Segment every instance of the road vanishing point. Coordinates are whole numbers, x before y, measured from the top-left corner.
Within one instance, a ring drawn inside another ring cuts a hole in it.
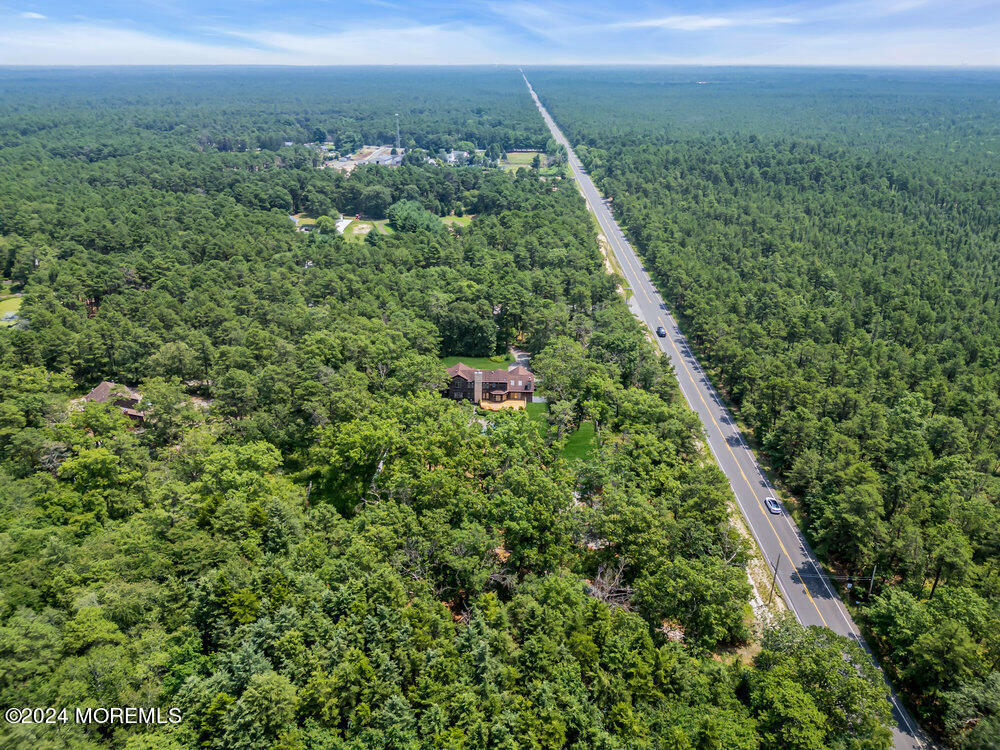
[[[764,499],[778,494],[766,477],[756,457],[698,361],[639,258],[565,137],[545,108],[522,70],[528,90],[556,142],[564,147],[571,172],[633,291],[632,309],[652,332],[660,325],[668,332],[665,338],[654,337],[661,350],[669,356],[682,392],[689,406],[700,417],[708,444],[720,468],[728,479],[738,505],[767,563],[773,571],[777,564],[777,583],[785,601],[801,624],[825,627],[858,643],[875,660],[871,651],[802,533],[787,514],[771,515],[764,506]],[[894,721],[893,738],[895,750],[912,750],[933,746],[890,687],[889,695]]]

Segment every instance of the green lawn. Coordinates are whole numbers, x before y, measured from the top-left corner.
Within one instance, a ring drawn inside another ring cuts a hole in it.
[[[526,152],[509,153],[506,159],[501,160],[500,167],[505,170],[512,171],[522,168],[531,168],[532,162],[536,155],[540,155],[543,168],[543,173],[547,158],[544,152],[534,151]]]
[[[453,214],[451,215],[441,217],[442,222],[447,225],[454,225],[467,226],[471,223],[473,216],[468,214],[461,216],[457,216]]]
[[[568,166],[564,164],[556,166],[543,167],[539,172],[540,175],[547,178],[555,178],[561,176],[570,177]]]
[[[440,358],[446,368],[461,362],[474,369],[492,370],[499,369],[505,369],[514,360],[508,355],[496,358],[453,356]]]
[[[584,422],[577,431],[569,435],[563,453],[564,457],[570,461],[587,460],[592,457],[596,449],[596,435],[592,422]]]
[[[380,220],[355,220],[346,227],[344,231],[344,238],[348,240],[363,241],[369,231],[377,231],[382,234],[389,234],[393,233],[393,229],[388,226],[388,219]]]
[[[532,402],[526,405],[526,411],[530,419],[546,424],[545,414],[548,406],[544,403]]]
[[[0,298],[0,317],[11,312],[17,312],[21,306],[22,298],[20,297],[10,297],[6,298]],[[0,326],[9,326],[13,324],[8,321],[0,321]]]
[[[569,461],[589,460],[596,450],[596,435],[592,422],[584,422],[578,430],[568,436],[566,445],[563,451],[563,456]],[[547,429],[546,412],[547,404],[532,402],[527,405],[527,414],[530,419],[538,423],[543,429]]]
[[[525,152],[520,152],[508,153],[507,157],[504,161],[504,164],[511,165],[531,165],[535,155],[540,155],[544,163],[545,155],[542,151],[527,151]]]
[[[539,171],[539,175],[546,177],[553,178],[563,175],[569,176],[568,170],[565,164],[557,166],[547,166],[548,158],[544,152],[533,151],[529,152],[508,153],[508,158],[501,161],[499,166],[503,169],[510,171],[515,171],[521,168],[530,168],[533,160],[536,154],[541,156],[541,161],[542,167]]]

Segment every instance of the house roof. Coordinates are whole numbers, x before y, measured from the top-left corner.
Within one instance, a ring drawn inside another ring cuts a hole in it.
[[[454,377],[458,376],[470,382],[474,381],[474,370],[463,363],[460,362],[447,369],[447,373],[450,377]]]
[[[103,381],[86,395],[86,400],[101,403],[107,402],[112,394],[112,390],[117,388],[122,395],[118,398],[132,400],[137,402],[141,399],[141,395],[133,390],[110,381]]]
[[[520,364],[508,370],[504,369],[486,370],[481,370],[483,383],[505,383],[507,391],[522,392],[533,391],[534,375]],[[461,377],[469,382],[473,382],[478,371],[460,362],[447,369],[449,377]]]

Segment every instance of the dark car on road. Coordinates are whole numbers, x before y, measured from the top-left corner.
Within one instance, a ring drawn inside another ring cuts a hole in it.
[[[656,333],[658,337],[664,338],[667,334],[665,328],[662,326],[658,326],[656,329]]]
[[[768,510],[771,514],[778,515],[782,514],[782,510],[780,505],[776,499],[772,497],[767,497],[764,502]]]

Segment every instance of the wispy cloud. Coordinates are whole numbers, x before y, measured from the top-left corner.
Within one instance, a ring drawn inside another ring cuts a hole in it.
[[[358,61],[381,64],[466,64],[504,62],[515,63],[526,51],[523,46],[481,26],[456,23],[400,26],[372,25],[356,26],[332,33],[304,34],[282,31],[239,32],[234,35],[293,57],[303,64],[352,64]]]
[[[352,64],[609,64],[613,63],[730,64],[829,64],[1000,65],[1000,4],[995,0],[663,0],[499,0],[334,0],[143,0],[125,5],[119,0],[88,0],[85,17],[77,14],[81,6],[68,0],[29,0],[32,10],[18,10],[0,2],[0,65],[144,64],[321,65]]]
[[[530,54],[525,48],[502,39],[489,30],[467,25],[368,26],[324,34],[277,31],[259,31],[203,30],[202,37],[212,41],[170,38],[140,31],[89,23],[49,23],[43,27],[0,30],[0,65],[42,65],[189,64],[202,65],[225,64],[243,65],[442,64],[516,63]]]
[[[654,28],[681,31],[700,31],[726,28],[743,27],[761,27],[792,24],[800,23],[800,19],[778,16],[763,16],[759,17],[735,15],[731,16],[690,14],[692,15],[675,15],[621,22],[613,24],[613,28],[626,29]]]

